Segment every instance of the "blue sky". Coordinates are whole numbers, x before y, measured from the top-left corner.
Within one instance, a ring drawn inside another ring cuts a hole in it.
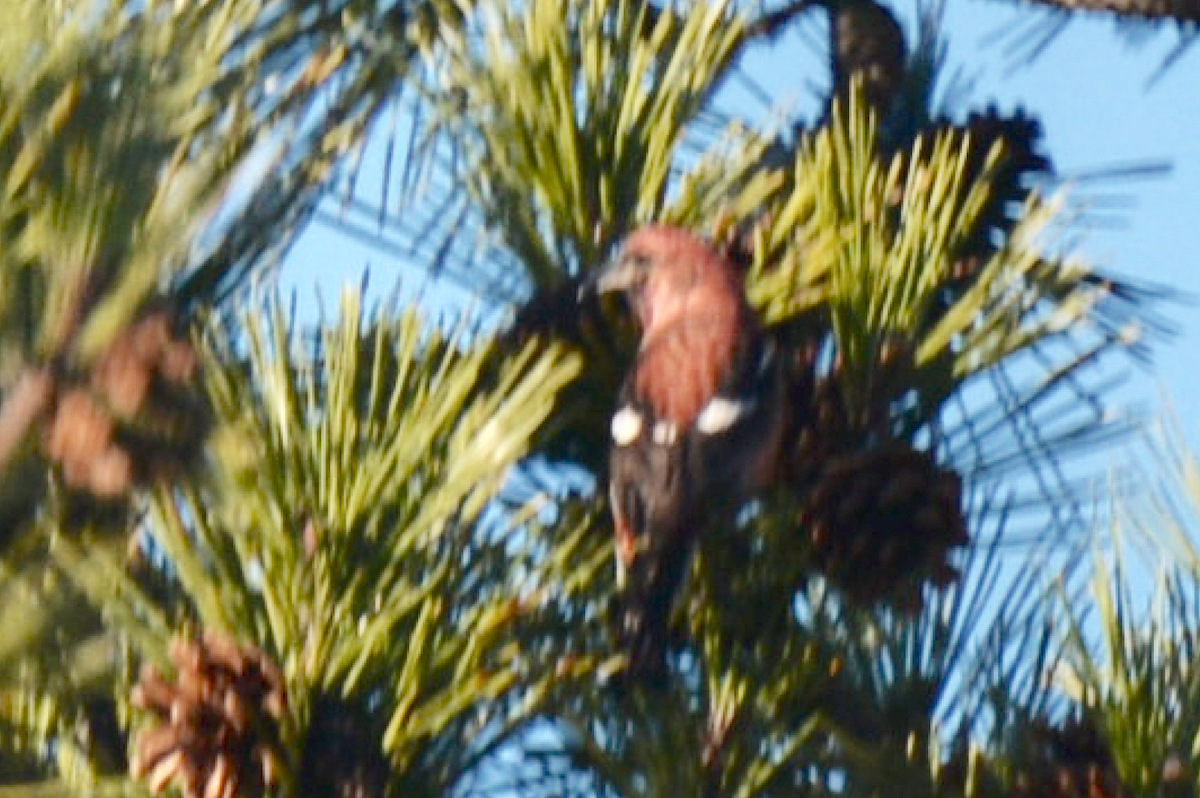
[[[1129,164],[1170,164],[1170,172],[1149,178],[1082,182],[1075,194],[1093,201],[1106,222],[1081,234],[1080,251],[1094,264],[1114,272],[1164,284],[1200,297],[1200,89],[1200,46],[1153,81],[1161,61],[1178,40],[1172,29],[1159,30],[1134,47],[1108,18],[1078,18],[1033,62],[1015,66],[1014,49],[1034,39],[1030,15],[1043,13],[1033,5],[984,0],[949,0],[945,28],[950,45],[950,67],[961,67],[975,82],[962,107],[979,109],[993,102],[1006,111],[1023,107],[1043,121],[1047,150],[1062,176],[1071,177]],[[397,279],[429,299],[454,299],[462,296],[428,285],[427,276],[391,255],[363,245],[317,223],[307,232],[291,253],[281,275],[285,290],[296,290],[303,299],[318,288],[329,303],[344,282],[360,282],[363,270],[369,268],[374,286],[387,290]],[[1153,411],[1165,394],[1173,402],[1191,439],[1200,439],[1200,424],[1188,410],[1193,397],[1200,396],[1200,324],[1194,304],[1179,304],[1167,309],[1180,334],[1158,347],[1153,370],[1136,369],[1131,375],[1135,394],[1145,408]],[[813,44],[823,35],[815,18],[749,58],[744,66],[779,102],[804,110],[814,108],[824,76],[823,56]],[[913,0],[892,0],[899,17],[911,24],[915,8]],[[762,114],[762,104],[746,103],[745,108]]]
[[[1081,196],[1120,195],[1131,203],[1116,209],[1116,224],[1089,231],[1081,245],[1089,259],[1105,269],[1167,285],[1200,297],[1200,90],[1200,48],[1195,48],[1151,83],[1163,59],[1177,41],[1173,31],[1164,30],[1134,48],[1107,18],[1075,21],[1033,64],[1013,70],[1002,46],[980,47],[986,33],[1011,27],[1024,9],[994,2],[954,0],[948,20],[950,30],[962,32],[951,41],[955,62],[970,61],[982,69],[978,98],[996,99],[1002,107],[1025,106],[1043,120],[1048,148],[1062,174],[1071,176],[1115,165],[1151,162],[1169,163],[1171,171],[1159,177],[1089,184],[1079,188]],[[1134,374],[1138,391],[1150,404],[1157,404],[1164,388],[1180,414],[1185,430],[1195,442],[1200,426],[1187,408],[1200,393],[1200,321],[1193,302],[1168,309],[1179,327],[1179,335],[1158,349],[1154,372]]]

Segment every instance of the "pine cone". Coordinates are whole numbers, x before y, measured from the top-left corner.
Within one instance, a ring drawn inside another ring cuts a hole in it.
[[[133,483],[133,466],[128,454],[115,441],[115,426],[111,417],[89,392],[77,387],[66,392],[58,401],[44,437],[44,449],[48,457],[61,465],[64,478],[68,485],[88,491],[102,498],[111,498],[124,494]]]
[[[882,601],[901,608],[919,609],[923,585],[945,586],[959,575],[947,562],[950,550],[969,542],[961,507],[961,481],[955,472],[938,467],[932,457],[891,436],[897,423],[919,421],[922,410],[914,394],[915,370],[912,343],[902,334],[882,334],[873,361],[850,368],[838,359],[822,374],[820,337],[807,346],[793,347],[788,377],[792,405],[782,480],[803,503],[800,519],[809,542],[811,563],[853,601],[864,604]]]
[[[954,133],[968,147],[962,169],[964,191],[981,179],[986,179],[988,188],[976,221],[961,239],[953,243],[951,271],[941,290],[935,313],[937,318],[958,300],[976,281],[986,260],[996,251],[997,242],[1005,239],[1015,223],[1014,209],[1021,207],[1034,189],[1033,180],[1053,174],[1053,165],[1041,151],[1042,128],[1039,121],[1019,110],[1011,115],[1003,115],[993,106],[984,111],[972,113],[964,124],[939,119],[934,125],[934,134]],[[1000,159],[993,164],[990,172],[984,173],[992,150],[999,145]],[[911,168],[921,168],[919,162]]]
[[[994,251],[995,235],[1007,233],[1014,221],[1013,208],[1020,206],[1031,192],[1030,177],[1038,175],[1046,175],[1052,172],[1051,162],[1040,152],[1042,135],[1040,122],[1019,110],[1011,116],[1002,115],[996,108],[991,107],[981,113],[971,113],[965,125],[957,125],[952,128],[963,133],[970,145],[963,168],[964,180],[972,182],[982,177],[991,150],[998,144],[1001,148],[1001,157],[989,179],[989,190],[974,234],[959,246],[958,258],[984,258]]]
[[[43,447],[47,457],[60,465],[67,485],[104,499],[115,499],[127,493],[133,486],[173,475],[198,454],[208,428],[209,414],[196,386],[199,360],[191,345],[173,332],[169,315],[160,309],[144,316],[119,335],[86,376],[66,382],[45,424]]]
[[[198,394],[199,358],[191,344],[175,330],[170,315],[164,310],[154,310],[136,321],[115,340],[91,370],[91,387],[121,423],[125,443],[138,466],[138,478],[143,481],[170,476],[184,463],[194,458],[207,431],[209,418],[206,407]]]
[[[161,310],[152,312],[130,325],[112,344],[92,369],[92,385],[119,417],[126,420],[135,418],[152,399],[156,383],[183,385],[190,383],[198,372],[199,360],[189,342],[177,336],[167,313]]]
[[[1162,766],[1160,794],[1161,798],[1194,798],[1197,793],[1196,779],[1193,773],[1193,769],[1188,766],[1186,757],[1179,754],[1170,754]]]
[[[1076,717],[1057,727],[1042,722],[1034,727],[1032,735],[1033,749],[1028,763],[1017,771],[1011,793],[1012,798],[1132,798],[1132,794],[1122,783],[1107,740],[1097,725],[1087,717]]]
[[[910,173],[919,174],[929,166],[923,158],[913,159],[913,143],[918,136],[933,138],[952,136],[958,147],[965,148],[960,187],[964,195],[978,181],[985,179],[987,190],[982,198],[976,221],[949,244],[950,272],[939,288],[937,301],[924,325],[929,328],[976,282],[984,264],[1011,231],[1019,216],[1016,212],[1036,188],[1037,180],[1054,174],[1053,164],[1043,152],[1041,122],[1020,110],[1005,115],[992,106],[981,112],[972,112],[964,123],[942,118],[909,130],[883,131],[883,150],[901,157],[902,173],[886,202],[894,224],[900,225],[899,210],[904,200],[904,192],[924,181],[909,179]],[[988,162],[996,147],[1000,149],[997,161]]]
[[[258,648],[240,646],[219,633],[206,632],[200,640],[176,639],[169,652],[178,672],[175,683],[168,682],[152,667],[145,668],[132,694],[132,704],[155,715],[160,724],[139,736],[130,766],[133,777],[144,779],[153,793],[161,793],[174,781],[185,798],[230,798],[238,794],[259,795],[276,781],[280,759],[278,752],[278,723],[286,710],[286,695],[280,672]]]
[[[939,467],[930,455],[901,442],[891,442],[863,452],[837,456],[824,464],[801,517],[812,547],[812,560],[820,572],[856,603],[867,604],[882,601],[903,609],[920,608],[922,587],[927,582],[941,587],[957,579],[958,573],[947,561],[950,550],[969,542],[961,507],[961,480],[955,472]]]

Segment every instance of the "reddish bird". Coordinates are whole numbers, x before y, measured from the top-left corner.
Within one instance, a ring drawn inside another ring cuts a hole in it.
[[[621,632],[629,648],[631,672],[656,673],[661,669],[670,611],[696,538],[708,518],[725,516],[770,481],[778,459],[784,422],[783,382],[775,353],[745,299],[741,276],[731,263],[704,240],[682,229],[653,225],[630,235],[613,263],[597,278],[599,292],[624,291],[642,331],[637,359],[624,384],[611,424],[610,496],[615,525],[618,583],[624,593]]]

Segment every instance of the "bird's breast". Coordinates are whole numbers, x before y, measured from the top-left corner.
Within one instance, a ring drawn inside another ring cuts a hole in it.
[[[657,420],[670,423],[679,429],[689,428],[716,393],[723,375],[730,369],[738,344],[738,334],[735,326],[716,319],[703,322],[681,324],[657,334],[643,344],[632,378],[632,390],[636,401],[650,408]]]

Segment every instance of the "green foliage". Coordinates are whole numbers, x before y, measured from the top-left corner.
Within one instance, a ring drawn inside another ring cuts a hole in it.
[[[47,550],[42,541],[54,539],[49,530],[43,529],[45,536],[26,542],[19,553],[11,550],[0,584],[0,623],[4,631],[0,644],[0,726],[5,754],[2,783],[32,782],[55,775],[62,779],[61,790],[95,787],[101,780],[124,769],[124,741],[108,720],[117,721],[113,686],[123,683],[128,660],[124,646],[105,624],[101,610],[90,608],[87,598],[67,573],[54,545]],[[90,568],[95,563],[78,556],[68,563]]]
[[[1062,687],[1102,728],[1123,783],[1137,796],[1181,794],[1200,766],[1200,674],[1195,667],[1200,637],[1200,573],[1197,543],[1200,526],[1200,470],[1195,455],[1179,442],[1179,429],[1164,424],[1161,441],[1152,446],[1155,468],[1147,470],[1161,480],[1142,492],[1114,502],[1113,538],[1117,545],[1111,555],[1096,554],[1091,596],[1094,615],[1078,612],[1073,625],[1071,668],[1062,674]],[[1149,556],[1134,557],[1140,549]]]
[[[522,611],[519,601],[499,590],[496,553],[485,540],[489,528],[519,531],[519,516],[489,511],[574,365],[555,356],[526,350],[488,376],[485,345],[463,328],[448,335],[428,332],[414,313],[366,320],[356,297],[346,297],[340,324],[304,339],[272,303],[265,322],[244,316],[248,356],[238,357],[234,340],[217,341],[225,367],[212,370],[211,390],[220,425],[213,446],[213,477],[202,485],[158,494],[150,530],[195,610],[177,621],[223,630],[263,647],[282,667],[294,708],[293,743],[301,740],[315,700],[322,697],[368,705],[381,730],[379,742],[396,773],[431,790],[447,788],[489,739],[536,701],[539,679],[521,684],[519,663],[503,645],[505,631]]]
[[[455,41],[450,48],[442,120],[460,140],[470,166],[466,173],[472,198],[529,280],[542,288],[600,263],[611,246],[634,227],[657,217],[667,199],[689,126],[696,120],[727,73],[745,33],[745,20],[728,2],[698,3],[681,17],[668,10],[651,18],[647,5],[631,1],[563,4],[539,0],[528,4],[492,4],[481,18],[479,36]]]
[[[53,408],[57,393],[78,383],[148,305],[180,311],[221,302],[246,283],[248,276],[268,272],[297,234],[346,156],[358,146],[380,107],[393,99],[421,45],[438,25],[440,1],[383,4],[370,0],[262,3],[257,0],[202,2],[75,0],[47,3],[11,2],[0,42],[0,305],[0,384],[7,400],[0,409],[0,468],[6,477],[0,517],[5,536],[27,520],[43,491],[48,470],[32,456],[31,433]]]
[[[543,699],[546,677],[528,671],[510,641],[511,626],[526,610],[503,580],[505,537],[519,534],[529,509],[496,503],[576,365],[560,356],[528,349],[499,365],[490,360],[488,342],[466,326],[446,333],[429,330],[414,312],[368,318],[355,295],[347,295],[339,324],[305,337],[273,302],[265,315],[245,314],[246,338],[215,335],[209,384],[218,424],[209,476],[199,482],[159,491],[142,531],[167,587],[165,595],[127,571],[114,551],[56,532],[49,558],[25,561],[25,575],[10,577],[5,586],[6,635],[0,657],[6,699],[0,711],[13,750],[30,753],[25,779],[57,769],[70,784],[98,787],[97,752],[71,742],[87,695],[121,695],[126,647],[166,669],[168,642],[182,630],[220,629],[262,647],[282,666],[292,704],[285,735],[296,755],[329,756],[307,738],[320,713],[361,712],[398,783],[445,790]],[[80,588],[105,616],[80,612]],[[293,784],[307,765],[291,761]],[[59,765],[46,761],[53,748]]]
[[[217,629],[278,663],[288,690],[281,795],[306,795],[342,764],[382,767],[383,794],[715,796],[1001,796],[1016,781],[1033,721],[1058,716],[1063,701],[1049,686],[1065,636],[1045,565],[1080,559],[1067,534],[1079,528],[1044,505],[1078,498],[1059,460],[1113,430],[1085,370],[1135,343],[1147,295],[1075,264],[1056,237],[1070,205],[1029,191],[1013,223],[986,218],[1006,155],[946,128],[885,147],[879,123],[853,101],[790,145],[717,111],[716,94],[773,15],[722,0],[662,8],[641,3],[252,0],[20,2],[0,41],[0,382],[10,407],[21,386],[86,370],[148,302],[212,312],[205,386],[216,424],[201,466],[106,518],[54,491],[34,504],[24,486],[52,484],[27,439],[17,454],[0,407],[0,529],[10,544],[0,575],[0,748],[3,794],[144,793],[123,774],[128,734],[151,724],[128,701],[135,664],[171,671],[170,640]],[[831,384],[846,450],[897,439],[962,472],[975,545],[961,556],[962,581],[925,597],[916,614],[854,605],[814,569],[803,516],[809,485],[799,478],[701,541],[677,613],[666,687],[606,682],[623,664],[607,615],[616,589],[604,491],[563,489],[600,482],[607,417],[625,359],[613,307],[579,308],[571,282],[597,266],[626,232],[650,221],[680,224],[745,247],[748,297],[798,368],[791,376],[799,427],[825,423],[802,413]],[[436,173],[447,141],[458,165],[438,173],[461,215],[402,180],[415,219],[396,224],[415,246],[444,235],[428,265],[441,266],[482,229],[484,260],[458,266],[487,288],[488,307],[533,293],[550,321],[494,338],[476,327],[432,328],[415,311],[369,310],[348,293],[337,320],[310,332],[274,300],[233,313],[221,302],[278,261],[336,177],[359,178],[352,161],[378,111],[390,103],[434,118],[401,160],[416,171],[423,146]],[[1161,613],[1142,625],[1120,577],[1097,588],[1101,647],[1085,617],[1072,630],[1077,700],[1102,719],[1123,779],[1137,795],[1157,794],[1172,756],[1196,768],[1195,585],[1200,554],[1163,580]],[[115,749],[88,735],[90,700],[106,699],[119,721]],[[126,563],[109,528],[134,532],[148,561]],[[1032,509],[1033,545],[1018,545],[1017,513]],[[1077,608],[1075,565],[1054,586]],[[422,96],[402,88],[419,56]],[[963,254],[983,236],[987,254]]]
[[[978,235],[983,210],[1004,152],[998,143],[988,155],[981,173],[970,176],[965,169],[977,144],[952,128],[915,139],[911,149],[888,157],[879,146],[876,121],[859,107],[838,109],[830,125],[802,137],[788,169],[767,168],[767,141],[749,134],[737,135],[722,155],[710,158],[684,177],[680,195],[665,213],[668,220],[696,226],[751,225],[749,243],[754,256],[746,287],[751,300],[766,321],[782,330],[798,323],[811,331],[827,325],[841,370],[846,401],[853,409],[916,388],[927,422],[960,387],[1001,363],[1060,338],[1076,336],[1084,347],[1110,350],[1137,343],[1142,332],[1136,321],[1120,322],[1121,291],[1138,291],[1096,274],[1074,259],[1055,254],[1069,206],[1065,195],[1048,200],[1032,193],[1000,246],[964,281],[963,245]],[[895,339],[912,352],[912,372],[885,398],[877,375],[880,351]],[[1093,359],[1087,354],[1060,363],[1071,372]]]
[[[673,689],[614,698],[562,685],[552,712],[564,739],[562,749],[535,751],[543,775],[533,779],[514,767],[513,784],[526,794],[614,792],[621,795],[871,793],[980,792],[980,775],[951,778],[950,755],[1003,758],[1007,740],[1050,704],[1043,683],[1059,645],[1037,571],[1009,580],[1000,547],[1016,504],[983,498],[1015,473],[1046,502],[1075,498],[1058,470],[1060,454],[1112,431],[1108,419],[1062,415],[1053,425],[1027,420],[1063,401],[1092,407],[1084,371],[1138,339],[1126,311],[1146,298],[1057,254],[1065,200],[1029,194],[1025,206],[978,263],[963,254],[980,233],[1005,153],[999,146],[980,158],[977,143],[950,129],[922,137],[893,155],[879,145],[876,122],[859,108],[837,109],[830,124],[805,134],[785,158],[770,136],[734,125],[707,142],[697,130],[729,60],[721,52],[702,59],[686,81],[642,81],[640,64],[673,63],[680,38],[663,36],[651,58],[647,42],[680,24],[688,32],[719,24],[706,4],[643,26],[624,4],[602,11],[586,4],[563,16],[538,4],[493,7],[478,38],[458,41],[439,124],[462,133],[472,200],[504,251],[475,267],[481,279],[503,273],[553,300],[546,288],[596,265],[623,231],[648,220],[678,223],[722,237],[731,230],[749,234],[751,300],[784,341],[816,340],[816,378],[836,377],[839,400],[850,419],[882,413],[884,434],[928,446],[964,470],[980,542],[966,586],[929,601],[918,619],[850,610],[811,584],[793,502],[768,503],[734,533],[747,551],[731,552],[704,540],[685,598]],[[605,529],[575,527],[580,512],[566,511],[568,535],[547,533],[546,550],[536,554],[553,618],[524,638],[546,664],[606,651],[605,604],[613,590],[605,567]],[[602,428],[617,378],[609,353],[588,343],[586,321],[563,336],[584,351],[590,383],[562,425],[569,435]],[[661,113],[622,127],[616,109],[630,97],[697,97],[686,114]],[[1073,520],[1044,522],[1027,557],[1069,558],[1063,541]],[[692,48],[745,47],[747,23],[733,18]],[[598,780],[573,787],[551,763],[562,756]],[[884,374],[879,354],[895,341],[906,356],[898,373]],[[614,57],[633,78],[605,84]],[[552,336],[574,312],[563,306],[548,327]],[[731,722],[719,757],[707,746]],[[761,617],[778,611],[785,619],[778,628]],[[959,732],[966,743],[953,749],[947,740]]]
[[[954,756],[991,762],[1007,755],[1006,741],[1034,715],[1055,708],[1046,676],[1059,660],[1061,622],[1037,572],[1014,572],[1005,554],[1005,510],[982,507],[977,517],[997,520],[992,544],[970,551],[962,583],[931,597],[917,616],[853,607],[817,578],[800,575],[787,585],[766,587],[804,565],[780,562],[782,549],[765,548],[749,558],[736,550],[744,539],[759,548],[764,525],[784,523],[778,516],[748,523],[736,541],[703,540],[678,625],[677,677],[663,688],[609,684],[597,691],[588,680],[562,679],[546,709],[558,744],[547,743],[545,730],[530,739],[521,760],[494,764],[499,771],[469,795],[491,795],[509,788],[528,796],[709,794],[747,796],[828,795],[989,795],[955,769]],[[521,632],[525,650],[542,654],[543,669],[568,660],[599,659],[612,650],[603,607],[613,590],[610,546],[600,530],[586,524],[587,511],[579,507],[560,522],[570,533],[548,530],[553,548],[540,575],[541,593],[554,598],[542,607],[558,619]],[[602,662],[597,673],[608,672],[619,663]]]
[[[105,0],[80,0],[64,3],[17,3],[0,44],[4,117],[0,121],[0,168],[5,176],[3,200],[4,272],[22,278],[22,291],[5,291],[0,315],[13,330],[36,330],[36,352],[61,353],[85,319],[80,348],[93,356],[149,295],[194,270],[196,240],[251,157],[306,158],[304,166],[291,175],[307,192],[320,185],[334,162],[351,146],[370,114],[369,91],[329,93],[330,79],[362,67],[342,65],[356,34],[350,26],[302,35],[302,3],[263,19],[258,3],[146,3],[135,9]],[[366,108],[317,121],[298,148],[274,143],[323,95],[328,102],[343,93]],[[224,265],[200,264],[211,296],[219,280],[237,282],[248,266],[226,258]],[[45,306],[43,318],[21,316]],[[393,82],[371,88],[384,93],[395,87]]]

